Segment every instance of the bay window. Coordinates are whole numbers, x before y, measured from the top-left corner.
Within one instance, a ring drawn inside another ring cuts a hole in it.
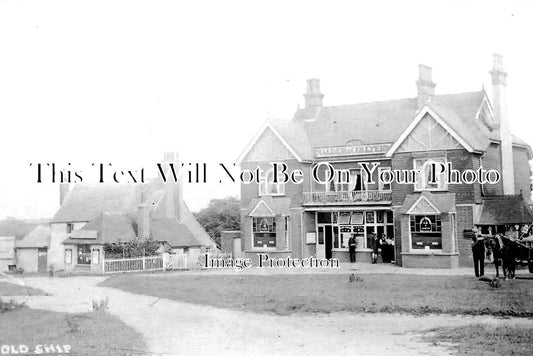
[[[256,248],[276,248],[276,223],[274,217],[254,217],[252,220],[253,242],[253,246]]]
[[[442,250],[442,238],[441,219],[440,215],[410,215],[411,246],[412,250]]]

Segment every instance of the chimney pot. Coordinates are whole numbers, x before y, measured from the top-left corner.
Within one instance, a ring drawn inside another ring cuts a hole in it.
[[[491,71],[489,73],[491,74],[492,80],[492,84],[495,85],[501,85],[506,86],[506,81],[507,73],[504,71],[503,66],[503,56],[500,54],[494,53],[493,56],[493,67]]]
[[[307,90],[305,95],[304,93],[305,103],[305,108],[307,109],[311,108],[316,110],[322,106],[322,100],[324,96],[320,91],[320,80],[315,78],[307,80]]]

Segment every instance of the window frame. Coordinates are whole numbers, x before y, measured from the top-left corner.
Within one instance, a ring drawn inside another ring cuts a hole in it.
[[[391,167],[385,166],[387,167],[378,167],[378,174],[377,178],[378,184],[378,190],[383,191],[388,191],[392,190],[392,183],[383,183],[380,179],[380,173],[383,171],[387,170],[391,170]],[[390,187],[387,189],[385,189],[385,185],[387,185]]]
[[[267,171],[266,170],[264,179],[258,184],[259,188],[259,196],[285,196],[285,184],[280,182],[276,183],[273,183],[273,169],[271,169]],[[270,187],[275,187],[276,192],[270,194]],[[272,176],[271,180],[269,182],[269,176]]]
[[[447,164],[447,158],[444,156],[440,156],[436,157],[418,158],[413,158],[413,170],[420,170],[418,177],[413,187],[415,192],[428,191],[448,191],[448,186],[445,180],[445,173],[441,173],[441,174],[437,176],[438,183],[436,188],[429,188],[426,186],[430,183],[421,181],[424,177],[425,167],[433,162],[436,163],[442,163]],[[422,168],[418,168],[417,161],[425,161],[422,164]],[[438,160],[442,160],[444,162],[439,162]],[[422,186],[424,182],[426,184]]]
[[[276,217],[268,216],[270,217],[264,216],[260,216],[258,217],[252,217],[251,221],[252,241],[252,249],[272,250],[276,250],[277,246],[277,232]],[[268,234],[274,237],[274,246],[256,246],[256,234]],[[256,227],[259,226],[259,221],[262,219],[272,219],[272,231],[266,232],[256,231]],[[257,223],[253,222],[257,219]]]
[[[412,253],[429,254],[442,253],[443,239],[442,223],[442,219],[441,214],[410,214],[409,217],[409,251]],[[426,249],[425,246],[422,248],[413,248],[413,234],[420,234],[418,233],[427,234],[432,234],[439,235],[440,241],[440,248],[430,249],[432,248]],[[416,228],[416,217],[424,216],[422,217],[434,216],[435,218],[436,231],[426,231],[428,232],[413,230],[413,218],[415,221],[415,230]],[[436,229],[439,228],[439,230]]]

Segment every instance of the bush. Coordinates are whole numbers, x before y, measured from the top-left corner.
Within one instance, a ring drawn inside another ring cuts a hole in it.
[[[106,243],[104,246],[104,250],[106,258],[116,259],[123,258],[133,258],[147,256],[151,256],[158,255],[158,250],[160,247],[160,243],[152,239],[144,240],[137,239],[125,242],[111,243]]]
[[[23,304],[16,303],[15,301],[11,300],[9,302],[5,302],[0,299],[0,313],[2,313],[12,311],[19,309],[23,306],[24,306],[24,302]]]

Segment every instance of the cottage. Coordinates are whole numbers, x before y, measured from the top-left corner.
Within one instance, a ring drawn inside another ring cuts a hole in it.
[[[101,273],[104,256],[104,244],[126,242],[135,239],[154,239],[173,253],[186,254],[189,261],[197,261],[200,254],[210,250],[216,250],[216,244],[198,223],[183,200],[182,183],[164,182],[160,179],[154,179],[145,184],[77,184],[70,190],[67,184],[60,184],[60,206],[48,226],[42,226],[37,228],[17,245],[18,257],[18,265],[28,271],[43,270],[43,258],[47,269]],[[174,154],[167,154],[165,159],[174,160]]]
[[[430,66],[420,65],[416,97],[412,98],[337,106],[324,106],[319,79],[308,79],[304,108],[299,108],[291,120],[268,119],[239,157],[240,168],[253,170],[259,167],[266,171],[261,184],[241,184],[242,249],[247,257],[256,259],[259,252],[276,258],[317,256],[349,261],[348,240],[353,236],[357,242],[356,261],[370,262],[374,235],[388,241],[393,250],[392,260],[400,266],[450,268],[472,264],[469,232],[475,224],[497,224],[493,209],[501,213],[505,206],[492,203],[508,196],[524,211],[529,211],[527,204],[531,203],[530,174],[531,147],[521,139],[511,134],[506,104],[506,76],[500,55],[495,55],[492,72],[492,101],[484,90],[456,94],[436,95]],[[433,173],[431,167],[442,165],[468,173],[460,177],[471,180],[471,173],[491,170],[490,183],[474,179],[470,182],[448,182],[444,172]],[[274,182],[271,162],[284,162],[290,171],[300,170],[306,173],[302,184]],[[384,172],[414,171],[420,172],[409,185],[399,179],[383,181]],[[370,174],[360,164],[378,165]],[[501,179],[495,184],[494,172],[501,173]],[[313,180],[313,171],[318,178]],[[525,219],[533,222],[530,216]]]

